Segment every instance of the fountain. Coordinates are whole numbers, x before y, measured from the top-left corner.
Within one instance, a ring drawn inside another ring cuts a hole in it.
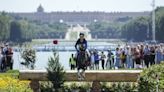
[[[74,27],[73,28],[71,24],[71,26],[68,30],[65,37],[66,40],[77,40],[79,37],[79,33],[84,33],[85,34],[85,38],[88,40],[91,40],[91,36],[90,31],[86,26],[85,24],[83,28],[82,26],[78,24]]]

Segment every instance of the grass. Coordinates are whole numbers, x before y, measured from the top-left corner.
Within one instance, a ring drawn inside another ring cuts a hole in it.
[[[53,39],[33,39],[31,43],[31,44],[36,45],[37,45],[40,44],[38,45],[45,44],[52,43]]]
[[[19,74],[19,70],[8,70],[7,72],[1,73],[0,72],[0,77],[5,76],[9,76],[14,78],[18,78]]]

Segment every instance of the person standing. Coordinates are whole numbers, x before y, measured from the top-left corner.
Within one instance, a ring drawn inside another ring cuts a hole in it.
[[[98,70],[99,70],[99,59],[100,61],[99,57],[98,52],[95,48],[94,56],[95,64],[95,69]]]
[[[69,60],[70,69],[73,70],[75,70],[76,62],[74,56],[74,54],[72,54]]]
[[[131,68],[130,69],[132,68],[132,63],[133,63],[132,59],[132,55],[131,51],[132,47],[131,49],[130,46],[127,46],[126,51],[126,56],[127,68]]]
[[[2,70],[2,60],[3,56],[2,53],[2,46],[0,46],[0,73]]]
[[[115,69],[118,69],[120,66],[120,53],[121,55],[119,48],[117,46],[116,51],[116,58],[115,65]]]
[[[14,62],[12,56],[13,58],[13,51],[11,47],[10,48],[8,43],[7,42],[6,47],[7,49],[5,53],[6,53],[6,55],[7,67],[8,65],[11,71],[13,68],[13,64]]]
[[[164,49],[162,49],[162,62],[164,62]]]
[[[110,69],[111,67],[111,70],[114,66],[114,55],[111,50],[108,50],[107,58],[106,65],[106,69]]]
[[[104,70],[105,59],[106,57],[103,51],[101,52],[101,56],[100,60],[101,58],[102,69]]]
[[[91,62],[90,69],[93,70],[94,70],[94,66],[95,62],[94,52],[92,51],[91,50],[90,61]]]
[[[155,63],[155,50],[154,46],[151,46],[150,49],[150,65],[156,64]]]
[[[122,51],[120,56],[121,62],[121,66],[122,68],[126,68],[126,56],[125,51]]]
[[[149,67],[150,57],[150,50],[148,45],[146,45],[146,47],[144,49],[144,62],[147,68]]]
[[[156,56],[156,64],[160,64],[160,63],[162,60],[162,52],[159,46],[158,45],[155,51],[156,55],[155,58]]]
[[[1,56],[2,54],[1,63],[1,70],[2,72],[6,71],[7,65],[7,60],[6,62],[7,58],[6,60],[6,54],[4,50],[4,46],[5,45],[1,46]]]
[[[135,53],[134,48],[136,47],[131,47],[131,54],[132,64],[132,68],[136,67],[135,66]]]
[[[140,57],[142,68],[144,65],[144,46],[142,45],[141,44],[139,49],[140,53]]]
[[[161,44],[160,47],[162,55],[162,57],[161,60],[162,58],[161,62],[164,62],[164,44]]]
[[[140,52],[138,48],[134,48],[135,63],[136,63],[135,66],[136,64],[135,68],[142,68],[140,55]]]

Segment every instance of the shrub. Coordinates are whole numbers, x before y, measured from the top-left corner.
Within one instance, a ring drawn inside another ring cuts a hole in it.
[[[52,92],[52,87],[53,89],[52,83],[49,81],[42,81],[41,83],[40,81],[41,88],[40,86],[41,92]]]
[[[101,88],[102,92],[136,92],[137,90],[137,84],[132,82],[122,82],[110,83],[104,82],[101,84]]]
[[[140,76],[139,80],[138,81],[138,91],[141,92],[155,92],[156,90],[157,84],[160,92],[164,92],[164,63],[156,65],[155,65],[154,65],[147,69],[144,69]]]
[[[24,60],[24,61],[20,63],[30,69],[34,69],[35,68],[36,56],[36,51],[34,49],[30,48],[26,48],[21,52],[21,56]]]
[[[50,92],[55,92],[53,91],[58,92],[60,91],[58,90],[60,90],[64,87],[65,75],[64,67],[60,65],[62,64],[59,63],[59,57],[58,53],[54,51],[54,57],[51,57],[48,61],[48,66],[47,70],[48,72],[48,76],[47,77],[52,84],[52,89],[51,87],[52,91]]]
[[[91,83],[84,82],[81,82],[77,83],[72,83],[67,86],[67,89],[68,87],[71,92],[76,90],[77,91],[78,89],[78,92],[88,92],[88,89],[89,91],[91,87]]]

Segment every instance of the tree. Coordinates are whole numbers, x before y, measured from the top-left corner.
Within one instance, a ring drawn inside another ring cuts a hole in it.
[[[21,34],[21,38],[27,40],[28,39],[32,39],[33,33],[32,35],[32,31],[28,28],[30,28],[28,21],[24,20],[19,20],[21,21],[18,21],[20,25]]]
[[[120,28],[122,24],[123,23],[113,22],[99,21],[101,22],[94,22],[89,25],[88,26],[89,30],[90,29],[93,36],[93,37],[97,36],[99,38],[117,38],[121,37],[120,30]]]
[[[68,28],[68,25],[64,23],[55,22],[51,24],[49,24],[49,27],[59,32],[63,31],[66,32]]]
[[[8,40],[10,32],[10,25],[9,27],[10,23],[10,18],[5,12],[1,12],[3,13],[0,13],[0,40],[3,41]]]
[[[156,92],[156,90],[157,84],[160,91],[158,92],[164,92],[164,71],[163,73],[164,67],[164,63],[161,64],[157,65],[154,65],[147,69],[144,69],[140,76],[139,80],[138,81],[138,91],[141,92]]]
[[[163,37],[164,31],[164,7],[158,7],[156,10],[156,39],[161,42],[164,42],[164,35]]]
[[[128,40],[141,41],[148,40],[152,39],[152,26],[151,28],[152,24],[152,18],[150,17],[141,17],[134,19],[125,24],[122,28],[122,36]],[[164,31],[164,7],[157,7],[156,11],[155,9],[156,17],[156,40],[161,41],[159,42],[163,42],[164,40],[164,35],[163,37]],[[146,32],[149,30],[149,33]],[[149,35],[149,38],[146,37]]]
[[[48,76],[48,78],[51,82],[53,87],[51,92],[59,92],[60,89],[63,88],[65,79],[65,72],[63,66],[61,66],[61,64],[59,62],[59,54],[58,56],[57,52],[54,51],[54,57],[50,57],[48,61],[48,69],[47,67],[48,74],[47,78]]]
[[[163,37],[164,31],[164,14],[162,17],[161,15],[157,21],[156,32],[156,39],[161,42],[164,42],[164,35]]]
[[[34,69],[35,67],[36,57],[36,53],[34,49],[30,48],[26,48],[21,52],[21,56],[24,60],[25,61],[21,62],[21,64],[26,66],[26,67],[30,69]]]
[[[21,26],[19,22],[15,21],[12,21],[10,27],[10,40],[14,42],[20,42],[22,38],[22,35],[21,37],[22,34],[21,29],[20,25]]]
[[[149,28],[150,29],[149,27],[150,23],[148,19],[149,18],[144,17],[140,17],[138,18],[137,18],[133,20],[132,20],[125,24],[122,28],[122,36],[128,40],[141,41],[143,41],[147,39],[147,34],[148,36],[147,32]]]
[[[36,32],[34,32],[35,29],[32,23],[30,23],[26,20],[22,19],[20,20],[15,20],[11,22],[10,29],[10,40],[14,42],[21,42],[30,41],[33,37],[34,39],[34,36]]]

